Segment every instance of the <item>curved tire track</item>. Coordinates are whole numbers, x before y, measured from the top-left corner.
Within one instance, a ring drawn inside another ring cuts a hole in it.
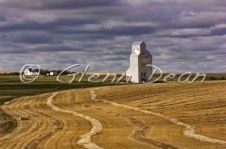
[[[53,95],[48,98],[46,104],[54,110],[57,111],[65,113],[72,114],[75,116],[86,119],[88,121],[92,124],[92,129],[87,133],[79,137],[82,138],[76,143],[79,145],[83,146],[84,148],[91,149],[103,149],[97,145],[93,143],[92,142],[91,138],[92,136],[97,134],[101,132],[102,132],[103,127],[102,127],[101,123],[97,120],[86,115],[81,114],[76,112],[62,109],[52,104],[52,102],[53,98],[59,93],[54,93]]]
[[[178,120],[174,118],[168,117],[170,116],[165,116],[159,113],[151,112],[152,111],[143,110],[139,108],[132,107],[127,105],[116,103],[117,102],[108,101],[104,99],[96,99],[96,95],[94,90],[91,90],[90,92],[91,96],[91,100],[98,101],[99,101],[110,104],[114,106],[121,107],[132,110],[140,112],[147,114],[149,114],[163,118],[169,121],[174,124],[185,127],[185,131],[183,133],[185,136],[190,138],[198,140],[203,142],[214,143],[220,144],[222,145],[226,145],[226,141],[215,139],[205,136],[198,134],[196,134],[195,127],[192,126],[188,124],[181,122]],[[94,89],[97,90],[98,88]]]

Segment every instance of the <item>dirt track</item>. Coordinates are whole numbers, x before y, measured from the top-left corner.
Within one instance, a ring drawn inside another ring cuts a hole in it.
[[[143,85],[124,86],[96,88],[76,90],[72,90],[29,97],[25,97],[13,100],[12,104],[3,106],[4,110],[18,119],[19,125],[13,132],[0,138],[0,148],[7,149],[26,149],[41,148],[52,149],[61,148],[68,149],[73,148],[77,149],[81,148],[94,149],[107,148],[122,149],[126,148],[143,149],[154,149],[159,148],[170,149],[177,148],[202,149],[226,148],[226,95],[225,91],[226,87],[226,82],[213,82],[202,84],[165,84]],[[19,116],[28,114],[32,119],[25,121],[21,121]]]

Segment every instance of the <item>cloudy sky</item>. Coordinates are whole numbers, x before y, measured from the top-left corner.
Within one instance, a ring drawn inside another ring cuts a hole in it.
[[[61,68],[65,68],[73,64],[91,65],[90,71],[126,71],[129,65],[129,55],[131,51],[131,44],[135,41],[145,41],[149,50],[153,56],[153,63],[165,72],[182,72],[186,71],[201,72],[226,72],[226,1],[222,0],[0,0],[0,70],[20,70],[24,64],[39,64],[43,68],[57,69]]]

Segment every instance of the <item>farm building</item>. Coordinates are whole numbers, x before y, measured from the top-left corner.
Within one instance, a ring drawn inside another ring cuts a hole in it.
[[[24,71],[24,75],[29,76],[35,76],[40,75],[38,73],[31,69],[27,69]]]
[[[56,71],[52,71],[48,74],[51,76],[53,76],[57,75],[57,72]]]
[[[58,75],[58,71],[57,70],[54,70],[50,71],[48,74],[47,72],[47,76],[54,76]]]
[[[145,66],[148,64],[152,64],[152,56],[148,50],[146,50],[146,44],[142,41],[138,42],[134,42],[132,45],[132,52],[130,56],[130,66],[126,73],[127,79],[134,83],[138,83],[147,82],[149,77],[152,73],[152,67],[150,66]]]

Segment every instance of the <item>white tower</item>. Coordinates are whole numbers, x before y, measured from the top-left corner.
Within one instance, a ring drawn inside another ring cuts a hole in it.
[[[134,42],[132,45],[132,52],[130,56],[130,67],[127,71],[126,74],[127,78],[129,78],[131,82],[136,83],[142,83],[143,81],[147,82],[149,77],[151,76],[152,72],[152,67],[148,66],[145,65],[150,64],[152,64],[152,56],[148,50],[146,50],[146,44],[142,41],[138,42]]]

